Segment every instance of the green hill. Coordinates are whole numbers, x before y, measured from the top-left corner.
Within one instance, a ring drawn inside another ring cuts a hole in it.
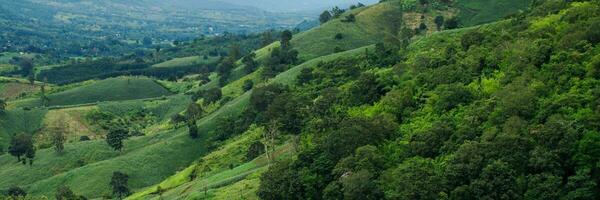
[[[139,77],[123,77],[119,78],[111,78],[99,81],[95,81],[89,84],[59,92],[47,95],[48,99],[48,106],[64,106],[102,102],[109,101],[115,101],[137,99],[152,98],[171,95],[171,93],[153,80],[149,78]],[[29,99],[10,103],[17,107],[37,107],[42,105],[41,99]]]
[[[219,108],[197,121],[201,138],[191,140],[186,129],[169,123],[170,117],[184,110],[189,100],[183,96],[174,104],[137,100],[170,95],[168,91],[152,80],[123,78],[96,81],[49,95],[53,106],[70,106],[107,101],[93,108],[119,115],[134,107],[155,105],[160,120],[144,131],[145,135],[128,139],[122,152],[111,151],[103,140],[69,143],[64,154],[57,154],[51,149],[39,149],[33,167],[21,165],[8,155],[0,155],[0,192],[16,184],[33,196],[45,195],[52,197],[59,186],[67,184],[75,193],[91,198],[111,198],[110,177],[115,170],[129,174],[130,199],[258,199],[283,199],[287,197],[302,199],[318,199],[324,197],[365,199],[369,197],[396,199],[440,198],[460,199],[463,195],[473,199],[498,199],[494,194],[509,194],[518,197],[543,195],[535,192],[549,187],[560,193],[546,199],[557,199],[559,195],[595,199],[597,137],[597,56],[599,52],[594,29],[578,30],[574,27],[597,27],[598,6],[593,3],[558,4],[563,11],[554,10],[550,16],[521,14],[514,18],[479,26],[438,32],[430,30],[411,39],[407,47],[396,47],[385,40],[395,36],[388,31],[391,22],[413,27],[425,22],[430,28],[435,15],[458,16],[465,26],[495,21],[530,4],[523,1],[459,1],[449,10],[426,10],[423,18],[417,11],[401,12],[399,1],[391,1],[353,10],[316,28],[294,35],[292,42],[302,62],[268,80],[261,80],[256,72],[246,75],[241,66],[235,70],[230,83],[223,87],[224,99],[210,106]],[[264,132],[259,131],[273,121],[283,122],[281,126],[298,125],[300,130],[280,129],[281,137],[278,146],[281,161],[268,166],[263,155],[250,161],[244,159],[249,144],[259,141]],[[270,84],[288,85],[281,94],[273,94],[266,110],[255,110],[251,97],[254,91],[242,92],[243,80],[255,80],[257,87]],[[238,122],[251,116],[253,125],[222,142],[215,139],[226,120],[232,118]],[[21,118],[43,125],[46,110],[16,111],[10,121]],[[258,60],[264,61],[278,42],[256,51]],[[34,107],[41,102],[30,100],[10,103],[18,107]],[[165,63],[165,67],[192,62],[185,57]],[[35,128],[16,125],[10,129],[13,134]],[[193,89],[204,89],[217,86],[214,76],[212,82]],[[356,22],[342,22],[350,13],[356,16]],[[307,81],[299,85],[297,76],[306,74]],[[335,48],[348,51],[333,53]],[[196,171],[205,166],[204,173]]]

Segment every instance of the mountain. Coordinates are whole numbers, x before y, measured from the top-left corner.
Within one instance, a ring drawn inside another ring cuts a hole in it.
[[[599,1],[445,0],[388,0],[372,5],[348,10],[311,29],[297,33],[273,31],[258,35],[202,37],[144,55],[128,54],[124,57],[81,60],[39,68],[38,74],[57,75],[53,80],[72,79],[66,85],[56,85],[40,82],[27,83],[26,76],[0,79],[0,92],[10,91],[9,100],[0,112],[0,197],[27,192],[28,198],[63,197],[75,199],[79,195],[92,199],[495,199],[598,199],[600,132],[600,7]],[[173,69],[164,78],[161,71],[140,78],[119,70],[141,67],[157,70]],[[90,71],[103,75],[104,69],[119,72],[119,77],[106,79],[102,76],[79,82],[80,72]]]

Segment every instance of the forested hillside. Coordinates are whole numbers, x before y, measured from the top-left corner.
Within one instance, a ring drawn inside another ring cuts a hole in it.
[[[215,37],[203,37],[153,49],[142,54],[133,52],[118,57],[78,60],[35,68],[25,53],[22,60],[0,72],[16,78],[0,78],[0,91],[12,91],[0,96],[0,118],[0,198],[63,199],[358,199],[600,199],[600,5],[600,1],[520,0],[481,1],[471,0],[387,0],[373,5],[355,4],[348,8],[334,7],[320,13],[319,26],[302,32],[285,30],[246,35],[227,34]]]

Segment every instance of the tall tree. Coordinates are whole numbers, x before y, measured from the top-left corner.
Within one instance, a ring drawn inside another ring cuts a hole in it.
[[[198,127],[197,126],[195,121],[190,121],[188,124],[189,134],[191,138],[195,139],[199,137]]]
[[[285,49],[286,48],[290,47],[291,43],[290,43],[292,39],[293,35],[293,33],[289,30],[284,30],[281,34],[281,40],[280,38],[281,46],[281,47]]]
[[[68,124],[65,121],[65,120],[61,118],[55,124],[51,131],[52,131],[52,141],[56,152],[59,153],[63,152],[64,148],[64,144],[66,140],[65,132],[67,131],[68,127],[67,128]]]
[[[116,198],[123,199],[123,197],[125,197],[130,194],[129,187],[128,189],[128,184],[129,176],[126,174],[122,172],[116,171],[117,172],[113,172],[113,173],[110,184],[112,188],[113,194]]]
[[[28,134],[21,133],[12,138],[10,147],[9,148],[9,153],[14,156],[21,162],[26,163],[27,158],[33,158],[35,154],[35,150],[31,136],[27,135]],[[26,156],[26,158],[22,158],[22,156]]]
[[[118,128],[118,129],[111,130],[107,135],[106,140],[107,144],[115,150],[117,151],[121,151],[123,147],[123,140],[125,140],[126,139],[128,135],[128,131],[125,129]]]
[[[330,19],[331,21],[332,16],[330,12],[326,10],[327,11],[323,11],[319,17],[320,23],[323,24],[329,21]]]
[[[197,103],[193,102],[189,104],[185,113],[186,117],[186,120],[190,121],[194,121],[198,120],[201,116],[203,112],[202,109]]]
[[[251,53],[247,55],[242,58],[242,63],[244,64],[244,68],[247,74],[254,72],[258,66],[258,61],[257,63],[255,59],[256,55],[254,52],[251,52]]]
[[[21,58],[19,62],[20,71],[22,76],[25,77],[29,77],[32,73],[33,75],[34,65],[32,60],[28,58]]]

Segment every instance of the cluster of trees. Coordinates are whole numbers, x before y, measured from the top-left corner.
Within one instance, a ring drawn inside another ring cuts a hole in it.
[[[24,134],[23,133],[15,136],[11,140],[8,152],[13,156],[17,158],[18,161],[23,163],[24,165],[28,163],[30,164],[28,165],[33,165],[34,160],[36,151],[33,140],[31,136],[32,135]]]
[[[280,46],[272,49],[270,56],[266,62],[264,68],[261,75],[265,78],[271,78],[284,71],[288,69],[289,66],[294,64],[298,62],[298,51],[294,49],[291,43],[292,38],[293,34],[290,30],[286,30],[281,33]]]
[[[319,17],[319,20],[321,24],[323,24],[333,19],[339,18],[341,16],[347,11],[336,6],[330,10],[326,10],[321,13]],[[355,16],[354,14],[350,14],[342,21],[349,22],[354,22],[355,20]],[[363,7],[366,5],[359,3],[358,4],[350,6],[349,10],[351,10]]]
[[[248,110],[239,117],[264,126],[267,133],[301,135],[299,153],[292,158],[275,163],[262,175],[258,195],[262,199],[600,199],[600,167],[600,112],[599,31],[588,27],[596,26],[600,18],[600,4],[596,1],[569,3],[562,1],[543,1],[529,13],[502,22],[462,31],[458,34],[445,34],[443,40],[432,39],[429,46],[387,52],[388,44],[382,45],[364,55],[327,62],[302,70],[295,86],[269,85],[253,89]],[[534,18],[537,22],[549,13],[560,13],[555,22],[532,27],[528,26]],[[242,120],[233,124],[243,125]],[[433,48],[437,51],[424,51]]]

